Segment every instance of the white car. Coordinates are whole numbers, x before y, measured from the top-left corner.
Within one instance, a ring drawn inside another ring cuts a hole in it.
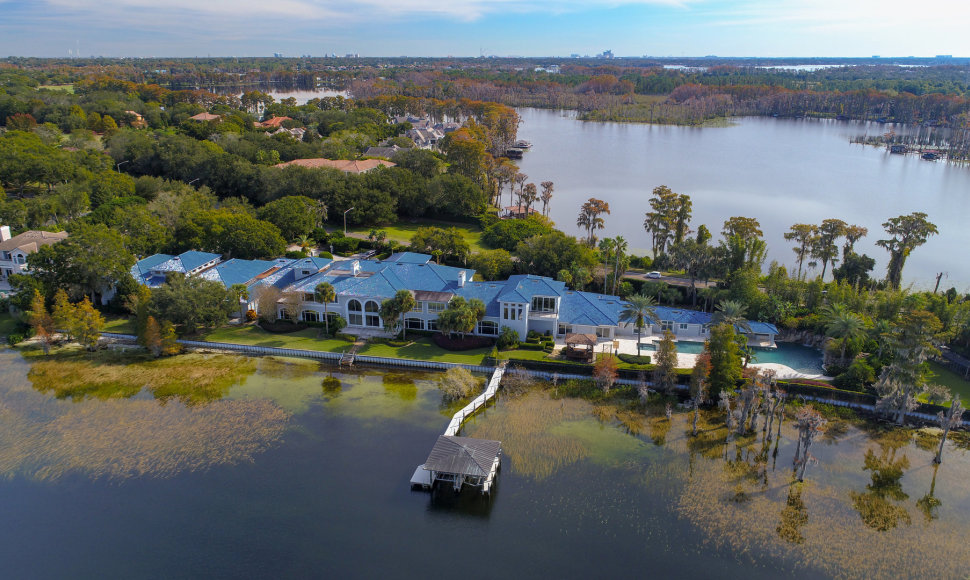
[[[662,276],[661,272],[657,271],[653,271],[646,274],[646,278],[651,279],[660,279],[663,277]]]

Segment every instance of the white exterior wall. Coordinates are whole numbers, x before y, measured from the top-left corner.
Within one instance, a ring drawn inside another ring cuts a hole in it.
[[[501,326],[508,326],[518,333],[520,342],[526,340],[529,328],[529,304],[500,302],[500,318],[499,323],[501,332]],[[517,314],[515,320],[505,318],[505,314],[506,308],[515,309]]]
[[[6,280],[11,274],[22,274],[26,266],[27,254],[19,249],[9,250],[9,259],[3,259],[3,254],[0,254],[0,278]]]

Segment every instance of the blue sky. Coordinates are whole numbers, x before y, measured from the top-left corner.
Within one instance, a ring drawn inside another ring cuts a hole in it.
[[[970,35],[963,30],[970,19],[970,1],[947,0],[920,3],[891,0],[291,0],[0,0],[0,56],[66,56],[78,46],[81,56],[266,56],[279,51],[288,56],[358,53],[364,56],[477,56],[481,54],[532,56],[567,56],[572,53],[593,54],[609,49],[619,56],[851,56],[931,56],[943,53],[970,57]]]

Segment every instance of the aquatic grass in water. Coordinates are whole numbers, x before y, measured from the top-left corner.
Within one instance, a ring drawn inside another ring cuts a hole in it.
[[[117,397],[130,398],[146,388],[157,399],[177,399],[189,405],[218,399],[225,395],[230,387],[256,369],[256,359],[239,356],[190,354],[173,357],[155,359],[146,354],[111,351],[90,352],[79,349],[64,348],[45,356],[39,349],[25,349],[22,353],[32,366],[27,376],[36,389],[60,399],[82,400],[86,398],[104,399]]]

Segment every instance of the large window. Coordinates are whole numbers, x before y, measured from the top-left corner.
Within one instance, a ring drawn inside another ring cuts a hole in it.
[[[499,328],[497,322],[484,320],[478,323],[478,333],[482,335],[498,335]]]
[[[437,331],[438,329],[437,320],[432,319],[434,320],[428,320],[426,329],[429,331]]]
[[[415,301],[415,305],[413,309],[410,311],[415,312],[422,312],[423,310],[423,305],[424,303],[420,301]]]
[[[672,331],[673,329],[673,321],[663,320],[662,320],[660,325],[661,329],[662,332],[667,331]]]
[[[503,319],[508,320],[519,320],[522,318],[523,310],[523,305],[511,304],[503,304]]]
[[[405,319],[405,327],[410,330],[424,330],[424,322],[421,318],[410,317]]]
[[[611,335],[611,327],[596,327],[596,336],[600,338],[609,338]]]
[[[380,307],[378,303],[374,301],[368,301],[365,306],[366,316],[365,315],[366,326],[371,327],[380,327],[381,325],[379,314]]]
[[[679,330],[687,330],[688,328],[688,324],[686,323],[680,323],[679,326]]]
[[[19,255],[15,255],[14,258],[14,262],[17,264],[25,264],[26,260],[25,256]]]
[[[568,334],[573,332],[572,326],[567,324],[560,323],[558,326],[558,335],[563,335]]]
[[[363,309],[361,303],[355,299],[348,302],[348,324],[354,326],[363,326],[363,317],[362,313]]]
[[[556,297],[549,297],[535,296],[532,300],[531,311],[537,313],[550,313],[556,311]]]
[[[304,321],[309,322],[319,322],[319,314],[315,311],[309,310],[305,310],[302,314]]]
[[[440,302],[428,302],[428,313],[438,313],[443,312],[447,308],[447,304]]]

